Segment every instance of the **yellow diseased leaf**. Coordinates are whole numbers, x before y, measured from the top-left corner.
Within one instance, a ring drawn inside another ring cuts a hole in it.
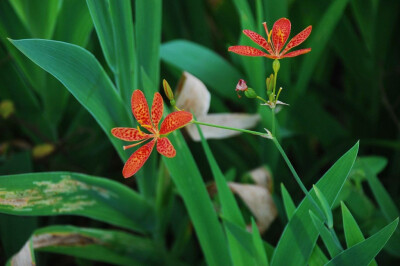
[[[10,116],[15,112],[15,108],[13,102],[9,100],[3,100],[0,104],[0,115],[5,119],[6,119]]]
[[[36,159],[40,159],[45,157],[49,155],[55,150],[55,146],[54,145],[49,143],[44,143],[46,144],[40,144],[35,146],[32,151],[33,157]]]

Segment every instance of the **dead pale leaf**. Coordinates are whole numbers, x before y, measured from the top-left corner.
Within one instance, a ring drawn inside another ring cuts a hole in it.
[[[243,201],[247,206],[255,217],[258,228],[261,234],[266,231],[277,216],[277,211],[276,206],[272,198],[272,186],[273,184],[272,175],[268,168],[262,166],[249,172],[250,176],[256,184],[244,184],[232,182],[229,182],[228,185],[233,193],[237,194]],[[251,232],[251,225],[247,225],[247,229]]]
[[[257,114],[228,113],[214,114],[208,114],[211,100],[211,95],[204,83],[194,76],[187,72],[184,71],[178,85],[176,105],[180,108],[191,112],[195,115],[198,121],[224,126],[245,129],[253,128],[259,121],[261,117]],[[240,134],[240,132],[205,126],[201,126],[203,134],[206,139],[219,139],[231,137]],[[192,125],[185,126],[185,128],[192,139],[196,141],[200,141],[199,134],[196,125]]]
[[[36,265],[34,257],[32,248],[32,244],[31,240],[28,240],[19,252],[12,257],[11,261],[11,265],[14,266],[25,266],[32,265],[32,266]]]
[[[206,115],[209,110],[211,99],[211,95],[207,88],[199,79],[189,73],[185,71],[182,75],[178,86],[177,93],[176,105],[178,108],[186,110],[193,113],[196,117],[200,117]]]

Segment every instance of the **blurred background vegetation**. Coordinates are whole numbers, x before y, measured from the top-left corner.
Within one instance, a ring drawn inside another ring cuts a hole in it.
[[[161,66],[159,79],[166,78],[174,88],[184,69],[201,79],[212,93],[210,112],[258,112],[255,102],[245,98],[237,99],[234,89],[238,78],[242,78],[260,92],[264,90],[263,80],[272,72],[272,60],[243,59],[226,51],[228,46],[237,44],[243,36],[241,30],[246,27],[263,35],[261,22],[266,21],[270,27],[279,17],[288,17],[292,23],[292,36],[309,25],[313,25],[313,33],[301,48],[312,47],[312,53],[291,59],[282,59],[278,82],[284,89],[280,100],[291,104],[277,115],[283,145],[308,189],[344,151],[360,140],[360,156],[378,156],[383,165],[379,178],[397,206],[400,201],[400,67],[399,0],[335,0],[329,1],[307,0],[263,0],[263,14],[256,14],[257,1],[248,1],[256,22],[251,29],[238,0],[163,0],[162,7]],[[88,49],[109,73],[85,0],[28,0],[0,0],[0,175],[47,171],[72,171],[114,179],[136,188],[135,178],[123,180],[121,173],[123,164],[105,134],[93,118],[59,82],[20,53],[7,39],[43,38],[73,43]],[[273,245],[278,240],[286,221],[282,211],[279,186],[283,182],[297,204],[303,196],[274,147],[252,136],[242,136],[209,142],[220,168],[237,181],[246,181],[246,172],[261,165],[268,165],[273,174],[275,197],[280,215],[263,237]],[[0,214],[0,264],[21,248],[35,228],[46,225],[68,223],[81,226],[94,225],[101,228],[106,225],[80,217],[17,217]],[[363,229],[372,232],[371,221],[378,220],[381,214],[375,197],[367,185],[354,179],[349,184],[349,193],[342,196]],[[200,144],[188,139],[188,143],[205,180],[211,182],[211,174]],[[206,48],[230,62],[240,76],[212,65],[212,60],[204,55]],[[388,249],[377,258],[388,265],[397,261],[399,254]],[[202,255],[196,248],[195,238],[189,237],[191,244],[184,250],[191,261]],[[185,213],[183,205],[178,198],[174,212],[178,214]],[[264,116],[258,130],[269,125]],[[54,257],[47,255],[42,258],[50,263]],[[224,91],[218,86],[224,81]],[[70,264],[73,260],[69,258],[64,265]],[[179,39],[191,42],[175,42]]]

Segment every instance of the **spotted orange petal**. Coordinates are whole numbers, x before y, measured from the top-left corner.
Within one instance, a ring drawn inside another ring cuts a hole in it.
[[[272,41],[274,45],[274,49],[276,53],[279,53],[283,47],[287,40],[290,34],[291,29],[291,25],[290,21],[286,18],[281,18],[274,23],[272,31]]]
[[[311,51],[311,48],[305,48],[307,49],[302,49],[291,52],[286,54],[281,57],[282,58],[289,57],[293,57],[307,53]]]
[[[135,90],[132,95],[131,102],[132,108],[132,112],[139,124],[147,126],[146,128],[153,132],[153,130],[151,130],[152,126],[151,120],[150,119],[149,108],[145,97],[142,91],[140,90]]]
[[[308,27],[292,38],[287,45],[283,51],[282,54],[284,54],[290,50],[291,49],[299,45],[306,40],[309,36],[312,30],[312,26],[308,26]]]
[[[192,121],[193,117],[191,113],[186,111],[175,111],[177,112],[170,113],[164,120],[161,125],[160,132],[160,134],[167,134],[184,126],[190,122]]]
[[[243,30],[243,33],[247,36],[253,41],[266,50],[271,54],[273,54],[273,52],[269,44],[265,38],[264,38],[260,35],[255,32],[254,32],[250,30]]]
[[[228,51],[233,52],[240,55],[251,56],[265,56],[269,55],[260,50],[249,46],[242,46],[238,45],[240,46],[232,46],[228,48]]]
[[[161,138],[160,138],[157,143],[157,151],[161,154],[169,158],[171,158],[175,157],[176,153],[176,151],[173,146],[169,139],[165,137]]]
[[[161,95],[159,94],[161,93],[156,92],[154,95],[151,112],[151,116],[153,123],[155,129],[158,129],[158,125],[160,120],[161,120],[163,113],[163,100]]]
[[[132,154],[125,164],[122,173],[125,178],[131,177],[132,176],[142,167],[149,157],[153,149],[156,140],[154,138],[153,140],[146,144],[141,147]]]
[[[129,141],[137,141],[149,138],[153,137],[152,136],[152,135],[142,132],[134,128],[118,127],[117,128],[113,128],[111,131],[112,135],[122,140]]]

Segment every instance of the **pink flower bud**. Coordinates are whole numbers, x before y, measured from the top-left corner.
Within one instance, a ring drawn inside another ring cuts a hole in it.
[[[240,79],[236,86],[236,91],[246,91],[248,88],[245,81],[242,79]]]

